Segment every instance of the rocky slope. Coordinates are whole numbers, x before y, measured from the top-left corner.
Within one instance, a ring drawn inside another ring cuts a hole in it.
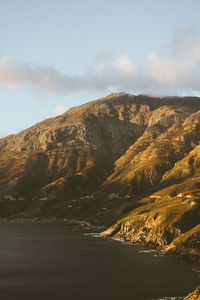
[[[60,116],[45,120],[15,135],[11,135],[0,140],[0,217],[55,217],[82,220],[98,225],[111,226],[103,235],[111,235],[124,241],[141,242],[170,254],[200,260],[200,126],[200,99],[193,97],[180,98],[176,97],[157,98],[140,95],[135,96],[119,93],[72,108]]]
[[[185,300],[200,300],[200,285],[194,292],[189,294],[188,296],[183,299]]]

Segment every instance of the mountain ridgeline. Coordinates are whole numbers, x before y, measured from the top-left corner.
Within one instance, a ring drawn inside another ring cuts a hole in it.
[[[111,235],[126,241],[143,243],[159,249],[170,254],[200,260],[200,103],[200,99],[196,97],[165,97],[133,96],[122,93],[116,93],[71,109],[57,117],[45,120],[15,135],[10,135],[0,140],[0,218],[50,218],[54,217],[85,221],[95,225],[102,225],[109,228],[101,234],[105,236]]]

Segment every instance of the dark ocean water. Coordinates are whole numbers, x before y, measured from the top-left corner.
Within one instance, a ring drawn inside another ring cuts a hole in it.
[[[120,242],[105,238],[97,238],[87,234],[87,230],[73,230],[58,224],[46,223],[2,223],[0,225],[0,300],[83,300],[87,299],[96,300],[135,300],[156,299],[162,296],[185,295],[196,287],[199,283],[198,274],[191,270],[195,265],[165,256],[159,257],[156,252],[140,252],[145,249],[141,246],[128,245]]]

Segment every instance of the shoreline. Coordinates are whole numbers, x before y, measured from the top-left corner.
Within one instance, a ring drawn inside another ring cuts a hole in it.
[[[7,223],[5,222],[12,223],[49,223],[62,224],[70,228],[77,229],[88,229],[100,230],[98,231],[103,230],[106,228],[102,226],[95,226],[86,221],[82,221],[64,218],[65,219],[53,218],[42,218],[37,217],[33,218],[26,218],[28,219],[22,218],[0,218],[0,223]]]
[[[156,248],[157,247],[154,248],[147,245],[144,244],[146,243],[133,243],[126,241],[121,240],[123,239],[117,238],[106,236],[108,237],[99,235],[99,237],[108,238],[110,238],[116,241],[129,245],[133,245],[139,246],[139,245],[144,247],[148,249],[145,249],[138,252],[143,254],[148,253],[146,254],[155,253],[159,253],[152,256],[155,256],[153,257],[161,258],[166,255],[167,256],[177,260],[184,261],[188,263],[195,263],[200,261],[198,260],[192,260],[184,258],[183,258],[180,256],[170,255],[169,253],[163,252]],[[197,286],[196,290],[191,292],[189,295],[181,296],[160,296],[159,298],[155,299],[148,299],[151,300],[187,300],[198,300],[200,299],[200,295],[199,294],[199,298],[188,298],[199,289],[200,291],[200,286]],[[197,267],[191,268],[189,269],[193,271],[196,273],[200,274],[200,266]],[[198,276],[196,277],[200,278],[200,276]]]
[[[170,255],[168,254],[155,247],[149,246],[144,243],[132,243],[129,241],[125,241],[119,238],[115,238],[111,236],[105,236],[101,235],[105,229],[105,227],[101,226],[92,226],[89,222],[76,220],[70,220],[66,218],[65,219],[51,218],[41,218],[35,217],[37,218],[26,218],[28,219],[20,218],[4,218],[0,219],[0,223],[41,223],[39,224],[44,223],[59,224],[63,225],[68,228],[74,230],[93,230],[97,231],[96,236],[94,237],[104,238],[108,238],[121,243],[128,245],[133,245],[145,247],[145,249],[138,251],[139,253],[152,255],[158,258],[162,258],[164,255],[183,261],[190,263],[198,263],[198,261],[191,260],[180,257],[182,256]],[[185,298],[189,296],[160,296],[159,298],[155,299],[148,299],[151,300],[178,300],[191,299],[189,298]],[[198,266],[199,267],[193,266],[195,267],[190,269],[196,273],[200,273],[200,267]],[[90,233],[87,234],[90,235]]]

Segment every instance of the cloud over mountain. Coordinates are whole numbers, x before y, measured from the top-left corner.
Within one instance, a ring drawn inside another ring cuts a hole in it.
[[[37,89],[42,90],[50,94],[69,93],[87,90],[105,91],[110,89],[119,90],[130,92],[166,95],[177,94],[181,95],[186,94],[200,94],[200,36],[192,30],[187,30],[174,36],[168,48],[167,54],[162,55],[155,51],[148,53],[145,63],[133,63],[127,53],[115,58],[97,61],[98,62],[81,75],[72,75],[61,72],[55,68],[45,65],[40,65],[16,62],[12,61],[6,57],[0,57],[0,84],[10,89],[17,89],[22,86],[27,85]]]

